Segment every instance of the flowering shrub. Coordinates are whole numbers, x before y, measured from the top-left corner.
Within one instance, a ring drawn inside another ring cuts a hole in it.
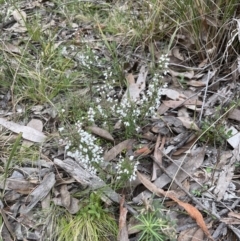
[[[79,138],[75,143],[68,138],[64,139],[66,143],[65,147],[66,153],[69,156],[73,158],[81,165],[91,173],[95,175],[97,171],[96,167],[98,167],[103,161],[103,156],[102,158],[103,150],[100,146],[96,144],[96,138],[92,135],[82,129],[82,124],[78,121],[75,125],[76,130],[77,138]],[[62,132],[63,130],[61,127],[60,131]]]
[[[136,162],[131,162],[134,158],[135,157],[131,156],[129,157],[129,161],[126,157],[125,159],[121,157],[120,158],[116,167],[117,175],[117,180],[124,181],[129,180],[130,182],[136,179],[136,175],[137,167],[139,163],[138,161]]]
[[[153,76],[148,82],[146,91],[141,92],[141,98],[135,102],[124,97],[120,102],[117,97],[117,91],[114,87],[115,82],[110,67],[103,72],[103,76],[106,84],[96,87],[96,92],[95,101],[97,105],[88,109],[87,115],[81,119],[81,123],[77,122],[75,125],[77,137],[78,141],[76,143],[67,138],[65,140],[66,144],[65,149],[67,155],[73,158],[91,173],[96,174],[98,166],[103,162],[102,153],[103,155],[103,149],[96,144],[97,139],[82,128],[82,123],[98,124],[99,120],[103,127],[103,128],[112,127],[118,122],[125,134],[125,138],[130,138],[137,133],[139,128],[146,117],[150,117],[154,116],[160,103],[163,88],[167,88],[167,84],[162,84],[163,77],[167,72],[168,64],[169,60],[166,55],[160,56],[160,58]],[[116,167],[117,180],[122,181],[130,180],[131,181],[135,179],[138,162],[133,163],[133,157],[128,158],[124,158],[120,155],[118,159],[118,163]],[[80,57],[82,63],[89,68],[96,58],[94,59],[89,57]]]
[[[111,78],[112,74],[111,70],[108,74],[107,69],[103,75],[105,76],[106,84],[97,87],[97,91],[101,97],[96,98],[97,105],[95,115],[98,113],[105,121],[109,121],[109,118],[113,117],[117,119],[124,126],[125,130],[126,138],[131,137],[134,133],[145,117],[152,117],[156,113],[157,109],[160,105],[160,102],[162,94],[162,88],[167,88],[167,84],[162,84],[163,75],[167,74],[167,71],[169,59],[166,55],[162,55],[158,62],[158,68],[155,72],[153,77],[148,85],[147,90],[141,93],[141,98],[134,103],[126,98],[119,102],[116,97],[116,93],[115,93],[114,88],[110,83],[114,84],[115,80]],[[92,111],[88,119],[89,121],[93,121]],[[105,107],[101,105],[104,103]]]

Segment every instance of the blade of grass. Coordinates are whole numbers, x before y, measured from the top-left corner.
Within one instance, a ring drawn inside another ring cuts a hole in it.
[[[6,182],[9,169],[11,163],[14,155],[16,151],[18,146],[19,146],[20,141],[22,137],[22,132],[21,132],[16,139],[16,141],[14,143],[13,147],[11,151],[5,167],[4,178],[3,190],[1,196],[2,198],[4,195],[6,186]]]

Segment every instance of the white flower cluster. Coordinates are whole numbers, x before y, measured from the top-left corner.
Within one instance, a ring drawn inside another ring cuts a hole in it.
[[[94,122],[94,118],[96,113],[95,112],[93,108],[91,107],[90,107],[87,113],[88,115],[88,119],[90,122]]]
[[[164,75],[166,75],[168,71],[169,59],[167,56],[168,55],[162,55],[159,59],[158,64],[159,69],[160,67],[161,72],[159,73],[155,73],[152,79],[152,82],[148,85],[147,96],[144,100],[146,102],[151,102],[152,104],[147,113],[146,112],[146,116],[150,115],[154,115],[154,114],[159,106],[160,106],[160,102],[162,94],[162,88],[166,88],[169,86],[165,82],[163,86],[160,86],[161,81],[159,80],[163,79],[162,73]],[[153,100],[153,101],[150,100],[154,99]]]
[[[99,86],[97,86],[97,90],[99,94],[100,94],[102,98],[107,98],[111,97],[109,93],[111,93],[112,90],[113,92],[113,86],[109,83],[111,82],[107,82],[106,84]],[[104,77],[105,79],[109,77],[108,76],[107,72],[104,72]],[[115,82],[115,80],[110,81],[112,82],[113,85]]]
[[[79,53],[76,55],[76,58],[81,64],[83,66],[89,69],[90,69],[90,68],[93,63],[89,56],[85,54]]]
[[[141,114],[141,110],[139,106],[137,106],[129,101],[127,98],[125,98],[118,104],[119,103],[114,104],[111,106],[111,110],[115,115],[118,119],[126,128],[130,127],[135,129],[137,124],[138,123],[136,123],[139,118]]]
[[[135,158],[132,155],[131,157],[130,155],[129,160],[123,159],[121,156],[116,167],[117,175],[117,180],[122,180],[124,181],[129,180],[130,182],[135,180],[136,179],[136,175],[137,167],[139,163],[137,160],[135,163],[130,162]]]
[[[93,65],[99,67],[101,67],[102,63],[101,59],[100,61],[98,54],[97,56],[97,51],[93,50],[88,46],[87,45],[85,51],[79,52],[76,53],[78,54],[74,54],[74,59],[76,59],[81,65],[85,67],[90,71]],[[69,47],[73,49],[71,50],[75,50],[76,48],[77,47],[70,45]],[[67,53],[66,51],[62,51],[63,54],[68,55],[65,53]]]
[[[148,86],[146,93],[141,93],[141,97],[136,103],[136,105],[134,105],[126,98],[119,103],[116,97],[115,91],[114,91],[112,86],[111,86],[109,78],[113,76],[109,69],[104,72],[103,73],[105,79],[108,80],[107,84],[97,88],[98,93],[109,103],[109,107],[113,116],[118,118],[119,121],[124,125],[126,129],[129,128],[137,129],[137,121],[140,117],[148,116],[153,116],[156,112],[159,106],[160,106],[160,102],[162,94],[162,88],[167,88],[167,84],[162,85],[163,75],[167,73],[167,69],[169,64],[169,59],[166,55],[162,55],[159,59],[158,64],[158,68],[151,81]],[[109,111],[104,109],[98,104],[97,109],[101,116],[106,119],[109,115]],[[97,98],[97,103],[101,103],[101,98]],[[114,83],[114,80],[111,81]],[[106,111],[108,114],[107,116]]]
[[[79,136],[79,146],[77,147],[72,147],[73,143],[69,140],[67,141],[67,145],[65,146],[66,154],[71,157],[75,159],[75,160],[92,174],[96,174],[97,171],[93,164],[99,164],[103,162],[102,153],[103,155],[103,149],[97,145],[95,144],[96,138],[92,135],[82,129],[82,125],[79,121],[74,125],[76,126],[76,130]]]
[[[110,67],[108,67],[108,70],[103,72],[103,73],[105,80],[108,80],[110,76],[111,78],[112,76],[112,72]]]
[[[169,59],[167,54],[164,55],[163,55],[159,58],[159,62],[158,63],[160,68],[164,71],[163,74],[166,75],[168,71],[168,68],[170,59]]]

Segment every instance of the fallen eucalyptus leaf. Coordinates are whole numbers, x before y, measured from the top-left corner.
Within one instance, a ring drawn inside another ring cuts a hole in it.
[[[101,128],[95,126],[91,126],[86,128],[89,129],[92,133],[101,137],[108,140],[113,141],[114,141],[114,139],[111,134],[107,131]]]
[[[3,118],[0,118],[0,125],[1,125],[10,130],[13,132],[18,133],[22,133],[22,136],[23,138],[33,142],[43,142],[46,138],[46,137],[42,132],[38,131],[35,129],[27,126],[23,126],[19,124],[9,121]]]

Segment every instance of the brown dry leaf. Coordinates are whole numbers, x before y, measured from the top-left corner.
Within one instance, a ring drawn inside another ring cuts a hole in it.
[[[145,139],[152,141],[156,141],[156,137],[152,132],[148,131],[144,133],[143,133],[142,137]]]
[[[27,16],[25,12],[21,10],[14,10],[12,13],[13,17],[21,26],[25,26]]]
[[[33,119],[26,125],[29,127],[33,128],[38,131],[41,132],[42,132],[43,128],[43,124],[41,120],[37,119]],[[24,140],[22,143],[22,147],[29,147],[33,145],[34,144],[30,141]]]
[[[47,138],[46,137],[42,132],[38,131],[33,128],[27,126],[23,126],[13,122],[5,120],[4,118],[0,118],[0,125],[1,125],[10,130],[18,134],[22,132],[22,136],[23,138],[33,142],[45,142],[43,141]]]
[[[180,49],[178,47],[174,47],[172,50],[172,52],[173,56],[182,61],[184,61],[184,57],[183,56],[180,52]]]
[[[70,201],[69,205],[65,205],[62,201],[62,196],[60,197],[56,197],[51,199],[54,203],[56,205],[65,207],[68,211],[68,212],[72,214],[76,214],[79,210],[80,208],[79,204],[79,200],[73,197],[70,197]]]
[[[21,54],[20,48],[10,43],[4,43],[3,45],[3,49],[8,52],[11,53]]]
[[[233,225],[234,224],[239,225],[240,223],[240,214],[238,213],[236,213],[232,211],[228,213],[228,217],[230,218],[223,218],[222,217],[221,222],[223,222],[227,224]]]
[[[137,175],[139,179],[145,187],[153,193],[159,196],[163,196],[171,198],[173,200],[178,203],[178,205],[182,207],[186,210],[190,217],[191,217],[196,220],[196,222],[203,231],[207,236],[210,240],[214,241],[214,239],[212,238],[210,233],[205,223],[201,213],[198,210],[198,209],[191,205],[191,204],[183,202],[177,198],[175,193],[172,191],[166,191],[166,192],[162,189],[158,188],[141,174],[137,170]]]
[[[219,221],[226,223],[225,224],[232,225],[236,224],[234,225],[239,225],[240,224],[240,220],[235,218],[223,218]]]
[[[178,198],[171,194],[170,195],[168,194],[167,196],[174,200],[176,202],[186,210],[189,215],[190,216],[194,219],[195,219],[197,223],[199,226],[207,236],[210,240],[214,240],[211,236],[211,235],[206,225],[201,213],[199,212],[197,208],[196,208],[190,204],[189,203],[185,203],[179,200]]]
[[[9,31],[13,31],[19,33],[23,33],[27,31],[26,24],[26,22],[27,16],[25,12],[20,10],[16,10],[12,13],[14,20],[15,18],[16,22],[12,27],[7,29]]]
[[[121,129],[122,125],[122,121],[120,120],[118,120],[114,126],[114,130],[115,130],[118,129],[116,130]]]
[[[111,161],[113,159],[125,149],[127,149],[128,145],[129,145],[135,140],[131,139],[127,139],[129,140],[126,140],[120,143],[115,146],[110,150],[104,154],[104,160],[107,161]]]
[[[71,201],[70,193],[69,193],[67,185],[61,185],[60,189],[61,199],[62,204],[64,207],[68,207],[70,205]]]
[[[185,107],[189,109],[194,111],[195,112],[200,112],[201,110],[201,108],[197,108],[196,106],[192,105],[184,105]]]
[[[130,98],[130,100],[135,101],[136,101],[140,99],[140,93],[144,91],[146,86],[146,84],[145,84],[148,71],[146,67],[147,66],[142,66],[139,73],[138,78],[135,84],[134,76],[131,74],[130,73],[127,77],[128,87],[122,99],[122,101],[126,101],[126,99]]]
[[[232,119],[240,122],[240,110],[238,109],[233,109],[230,113],[229,111],[228,118],[231,119]]]
[[[135,151],[134,153],[136,156],[141,155],[147,155],[152,152],[151,148],[150,150],[148,145],[147,145],[144,146]]]
[[[185,145],[180,148],[172,154],[172,155],[176,156],[181,154],[185,152],[185,153],[190,149],[193,144],[198,138],[198,137],[194,135],[190,137],[190,138]]]
[[[196,130],[198,131],[200,130],[196,123],[192,120],[191,119],[190,117],[177,117],[180,121],[181,119],[181,121],[183,125],[184,126],[188,129]]]
[[[62,185],[60,189],[61,200],[61,204],[60,205],[66,208],[71,214],[75,214],[79,211],[80,207],[78,204],[79,204],[79,200],[71,196],[69,191],[67,185]]]
[[[169,69],[169,71],[173,78],[174,77],[181,77],[189,79],[192,79],[194,75],[194,71],[192,70],[187,71],[189,72],[178,72],[174,71],[171,69]]]
[[[172,50],[172,56],[171,54],[171,50],[168,57],[169,59],[169,65],[171,69],[176,71],[183,72],[187,70],[188,69],[189,69],[187,65],[183,65],[183,60],[179,59],[182,58],[181,54],[179,54],[175,52],[175,54]],[[177,54],[176,55],[176,56],[173,55]],[[175,78],[174,76],[173,78]]]
[[[185,230],[180,233],[178,237],[178,241],[191,241],[192,238],[195,232],[197,231],[198,227],[193,227],[195,228],[192,228]]]
[[[129,85],[136,83],[135,82],[134,75],[131,73],[130,73],[126,76],[127,82]]]
[[[179,107],[183,105],[187,107],[188,108],[190,108],[191,105],[193,108],[198,108],[195,106],[201,106],[202,104],[202,102],[198,100],[190,99],[188,100],[176,100],[162,101],[164,104],[165,105],[170,108],[174,108]]]
[[[228,213],[229,218],[230,217],[234,217],[240,219],[240,213],[236,213],[232,211]]]
[[[204,233],[202,229],[198,229],[194,234],[191,240],[191,241],[195,241],[204,240]]]
[[[227,158],[225,160],[225,166],[223,161],[222,166],[221,171],[217,180],[216,187],[214,190],[214,194],[217,195],[217,201],[219,201],[223,198],[225,193],[228,188],[229,185],[232,180],[234,173],[236,160],[238,160],[238,150],[236,149],[234,149],[230,158],[230,161],[229,158]]]
[[[164,104],[162,102],[157,111],[157,113],[161,116],[162,115],[169,110],[169,107],[168,107]]]
[[[123,195],[120,201],[120,208],[119,225],[119,229],[118,236],[117,240],[120,241],[127,241],[129,240],[128,236],[128,232],[126,223],[127,213],[128,212],[126,207],[124,207],[125,200],[125,196]]]
[[[161,94],[164,95],[165,95],[169,98],[173,100],[185,100],[188,98],[183,94],[181,94],[177,91],[172,89],[166,88],[162,88],[161,90]]]
[[[215,70],[211,71],[207,72],[209,73],[204,74],[201,80],[201,82],[206,83],[210,81],[215,75],[217,72],[216,68]]]
[[[206,83],[199,81],[195,80],[191,80],[187,82],[187,86],[188,85],[195,87],[202,87],[206,85]]]
[[[202,68],[208,64],[209,59],[207,58],[203,60],[198,66],[200,68]],[[194,77],[197,78],[198,78],[196,74]],[[201,73],[201,75],[202,75],[202,74]]]
[[[183,101],[169,100],[167,101],[162,101],[162,103],[166,106],[170,108],[176,108],[182,106],[183,102],[184,104],[184,99]]]
[[[152,174],[152,179],[151,179],[152,181],[156,180],[157,176],[157,170],[162,164],[162,156],[163,156],[162,152],[165,144],[166,139],[165,135],[161,140],[161,135],[159,134],[157,138],[156,145],[155,143],[154,155],[153,153],[154,157],[154,162]],[[161,146],[159,148],[159,146],[161,142]]]
[[[50,193],[41,201],[41,205],[42,209],[47,210],[49,210],[51,205],[51,194]]]
[[[114,139],[111,134],[107,131],[101,128],[95,126],[91,126],[86,128],[89,129],[92,133],[101,137],[105,139],[110,141],[114,141]]]
[[[189,113],[185,107],[182,107],[178,109],[178,114],[177,112],[178,117],[190,117]]]

